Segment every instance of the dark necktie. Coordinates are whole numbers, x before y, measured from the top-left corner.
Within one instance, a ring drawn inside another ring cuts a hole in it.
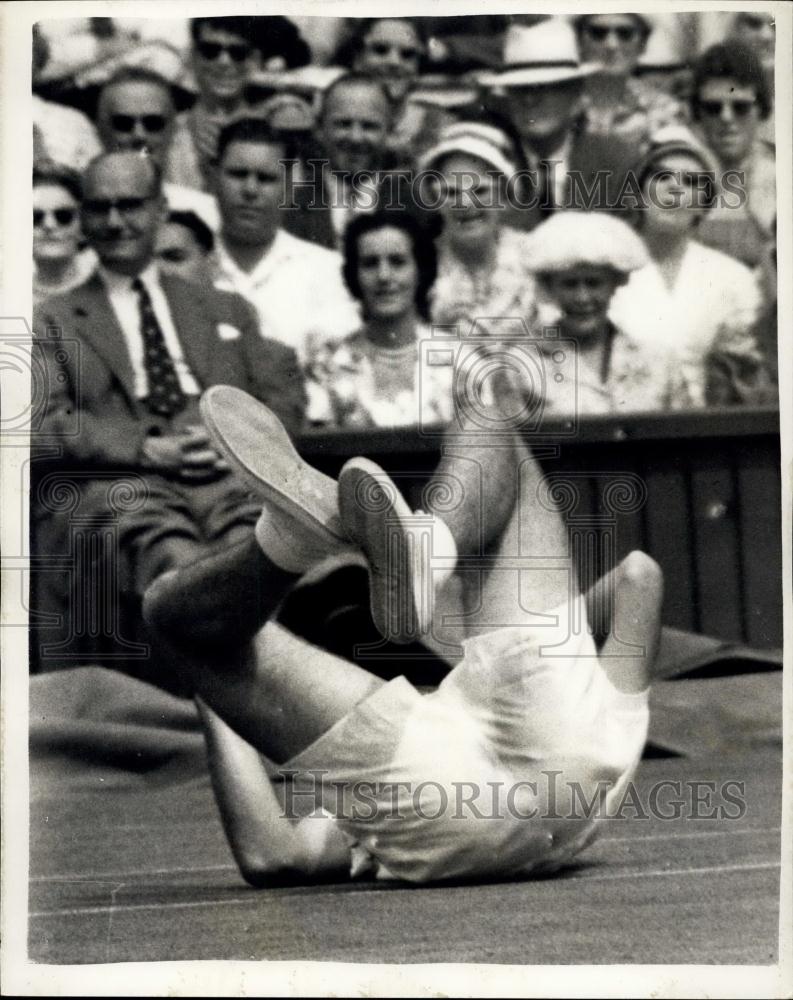
[[[148,384],[148,396],[145,402],[152,413],[165,417],[172,416],[184,409],[187,401],[178,379],[174,363],[166,345],[163,333],[155,314],[149,293],[141,279],[137,276],[131,284],[138,297],[140,316],[140,327],[143,338],[144,360]]]

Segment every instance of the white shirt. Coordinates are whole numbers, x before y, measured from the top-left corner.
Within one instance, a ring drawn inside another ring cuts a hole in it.
[[[230,256],[220,237],[215,253],[215,288],[236,292],[247,299],[257,311],[262,335],[285,343],[296,351],[302,362],[306,356],[308,343],[319,343],[337,340],[355,331],[361,324],[359,309],[344,285],[341,270],[341,256],[336,252],[298,238],[280,229],[271,246],[251,272],[242,271]]]
[[[549,184],[551,200],[554,207],[565,207],[568,195],[569,179],[569,163],[573,142],[572,132],[568,132],[560,148],[548,157],[539,157],[531,148],[524,146],[524,153],[531,170],[538,171],[541,163],[547,162],[549,170]]]
[[[135,278],[111,272],[101,266],[97,271],[105,285],[110,302],[124,336],[134,375],[135,396],[140,400],[149,395],[148,381],[144,358],[144,342],[141,327],[141,318],[138,293],[131,287]],[[165,294],[162,290],[156,265],[152,263],[138,276],[149,294],[154,312],[163,334],[166,346],[173,361],[182,391],[188,395],[199,395],[201,389],[186,362]]]
[[[761,298],[756,280],[750,269],[735,259],[691,239],[687,245],[674,285],[669,287],[655,261],[632,273],[627,284],[618,289],[612,301],[610,316],[614,323],[639,342],[668,346],[680,359],[682,371],[695,404],[704,403],[704,360],[711,348],[729,343],[734,350],[746,339],[746,351],[751,349],[750,330],[760,308]]]

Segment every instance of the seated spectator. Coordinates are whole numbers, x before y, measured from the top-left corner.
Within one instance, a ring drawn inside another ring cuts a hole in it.
[[[171,85],[165,78],[145,67],[123,67],[101,87],[97,105],[97,127],[106,151],[143,150],[149,154],[166,176],[170,173],[169,166],[175,154],[172,147],[176,118],[176,113]],[[201,217],[213,230],[217,230],[219,221],[216,203],[213,196],[201,190],[165,181],[163,192],[171,209],[192,211]]]
[[[213,166],[216,159],[218,138],[222,128],[245,111],[244,92],[249,75],[260,62],[253,40],[255,18],[241,17],[198,17],[191,21],[191,51],[190,62],[198,89],[198,98],[193,108],[178,117],[165,179],[185,186],[205,190],[213,190]]]
[[[231,473],[212,445],[198,411],[198,397],[205,388],[220,383],[238,385],[279,410],[292,434],[301,428],[305,400],[303,382],[292,350],[261,337],[251,308],[240,298],[161,274],[153,258],[156,231],[164,210],[156,163],[133,152],[119,152],[99,156],[86,171],[82,209],[84,231],[102,263],[94,277],[66,294],[48,299],[34,317],[35,341],[50,375],[44,433],[60,439],[67,470],[80,474],[80,515],[107,516],[111,477],[131,476],[129,488],[141,494],[119,526],[120,551],[129,561],[129,589],[139,595],[148,583],[171,566],[193,560],[213,542],[228,542],[241,529],[248,530],[255,511],[244,483]],[[53,523],[47,552],[59,553],[64,540]],[[62,350],[62,339],[50,336],[53,328],[60,330],[67,345],[76,341],[80,350]]]
[[[45,100],[34,92],[32,96],[32,120],[38,158],[50,160],[81,172],[93,158],[101,152],[101,144],[93,126],[87,117],[79,111],[56,102]],[[49,45],[41,32],[34,24],[33,37],[33,73],[34,89],[49,59]]]
[[[760,370],[739,351],[733,351],[730,344],[715,347],[706,357],[706,401],[710,406],[761,405],[778,405],[778,325],[776,239],[768,244],[758,275],[764,296],[764,302],[757,320],[752,329],[752,334],[761,355]]]
[[[386,147],[393,119],[391,102],[382,81],[362,74],[345,74],[336,79],[324,93],[316,131],[318,164],[310,164],[302,182],[293,187],[294,202],[299,208],[285,213],[284,225],[294,235],[330,248],[340,247],[346,225],[358,211],[374,208],[376,193],[370,182],[363,191],[359,183],[364,175],[369,182],[371,175],[395,166]]]
[[[516,170],[516,152],[509,136],[491,124],[466,121],[451,125],[442,131],[438,144],[429,150],[421,162],[422,169],[437,171],[442,179],[445,195],[440,211],[443,219],[443,233],[439,240],[439,260],[438,277],[431,297],[433,322],[446,324],[462,323],[467,328],[477,319],[496,317],[533,319],[535,291],[526,246],[528,235],[506,224],[510,217],[503,209],[506,181]]]
[[[775,25],[774,16],[771,12],[746,10],[735,13],[729,37],[751,48],[757,56],[764,70],[769,88],[773,89],[774,83],[775,43]]]
[[[506,31],[504,43],[504,69],[498,73],[482,75],[481,84],[491,89],[492,99],[503,103],[505,111],[520,138],[523,163],[535,172],[534,195],[512,221],[524,229],[531,229],[553,210],[562,207],[604,207],[596,203],[600,197],[609,204],[617,197],[629,167],[638,157],[638,149],[632,138],[619,135],[601,135],[587,130],[587,118],[584,107],[584,81],[595,72],[596,66],[580,64],[573,29],[565,18],[551,17],[532,25],[514,24]],[[579,204],[582,186],[591,187],[598,173],[607,180],[606,190],[595,193],[595,203]]]
[[[161,273],[172,274],[199,285],[207,286],[212,284],[211,256],[215,245],[215,238],[212,231],[195,213],[188,211],[171,211],[158,229],[155,246],[155,253]]]
[[[451,117],[439,108],[418,105],[410,101],[410,95],[427,57],[427,40],[422,18],[376,18],[357,20],[355,33],[345,44],[346,53],[340,57],[343,65],[348,65],[355,71],[381,79],[393,104],[393,118],[388,143],[400,164],[411,165],[430,146],[436,142],[439,129],[451,121]]]
[[[87,280],[96,268],[96,256],[91,248],[81,249],[82,238],[79,214],[81,183],[79,174],[67,168],[43,160],[33,167],[33,259],[34,263],[33,290],[34,306],[50,296],[69,291]]]
[[[274,133],[264,120],[240,118],[222,131],[218,143],[218,203],[222,222],[214,256],[214,284],[218,288],[239,293],[255,305],[263,333],[292,347],[302,360],[310,334],[329,340],[338,339],[358,328],[359,312],[346,290],[341,275],[341,255],[296,237],[280,228],[285,214],[279,207],[284,196],[284,176],[280,162],[285,156],[285,140]]]
[[[340,427],[382,427],[442,423],[450,420],[452,403],[452,367],[421,366],[421,342],[430,339],[428,295],[436,275],[437,261],[434,243],[414,216],[404,212],[377,212],[356,217],[350,224],[345,235],[344,277],[351,292],[362,304],[363,327],[337,344],[320,344],[308,354],[309,422]]]
[[[771,99],[761,64],[754,52],[736,41],[710,47],[700,58],[695,67],[693,109],[704,139],[719,162],[719,191],[729,184],[732,195],[710,213],[700,229],[701,241],[736,257],[751,266],[758,264],[771,237],[771,226],[776,214],[776,175],[774,147],[758,135],[759,126],[771,115]],[[741,171],[743,178],[728,180],[729,172]],[[744,195],[742,202],[737,204],[736,188]]]
[[[576,16],[573,21],[581,60],[585,64],[597,64],[599,71],[588,77],[585,84],[584,103],[588,134],[617,134],[629,137],[641,147],[647,144],[650,136],[666,125],[686,121],[688,116],[684,106],[668,93],[656,89],[634,76],[640,58],[655,27],[649,16],[635,13],[596,13]]]
[[[528,265],[536,274],[540,292],[550,309],[540,310],[546,330],[554,329],[551,336],[540,335],[535,343],[541,355],[543,413],[573,416],[663,410],[685,407],[691,403],[684,384],[676,375],[673,356],[665,353],[661,344],[650,346],[635,340],[611,321],[608,314],[614,292],[628,281],[629,275],[649,264],[648,254],[640,238],[623,220],[601,213],[558,212],[531,233],[527,250]]]
[[[650,255],[650,263],[632,274],[627,284],[616,292],[611,313],[613,321],[634,336],[652,344],[667,344],[679,352],[682,370],[693,404],[702,405],[705,399],[704,359],[710,350],[728,345],[732,353],[743,354],[748,365],[758,367],[759,353],[750,332],[759,310],[760,296],[755,276],[744,264],[695,240],[699,225],[717,196],[713,180],[717,168],[707,150],[684,127],[672,127],[657,135],[655,144],[635,170],[644,200],[637,222]]]

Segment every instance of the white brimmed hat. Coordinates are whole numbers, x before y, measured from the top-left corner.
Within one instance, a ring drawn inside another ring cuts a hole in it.
[[[539,274],[557,273],[582,264],[610,268],[619,273],[626,274],[644,267],[649,261],[648,253],[642,240],[626,222],[604,212],[585,212],[570,210],[555,213],[531,232],[525,248],[526,264],[530,271]]]
[[[437,143],[429,149],[420,157],[418,165],[421,170],[433,169],[444,156],[461,153],[476,157],[495,169],[508,176],[514,174],[517,169],[512,142],[502,130],[486,123],[461,121],[447,126],[440,131]]]
[[[522,87],[544,85],[569,81],[586,77],[597,71],[598,64],[580,64],[575,33],[569,21],[562,17],[551,17],[535,25],[512,24],[506,31],[504,41],[503,70],[482,76],[479,81],[485,86],[510,87]]]

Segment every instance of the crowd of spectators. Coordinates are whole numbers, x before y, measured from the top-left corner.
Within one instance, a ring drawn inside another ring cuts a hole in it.
[[[131,151],[151,161],[157,196],[162,196],[151,267],[201,285],[239,294],[253,307],[260,333],[295,350],[307,391],[305,425],[382,426],[449,419],[454,379],[422,367],[420,345],[440,326],[476,338],[482,357],[492,353],[506,322],[513,349],[541,350],[555,323],[574,341],[580,363],[562,377],[581,380],[591,364],[596,391],[557,393],[550,378],[530,391],[546,393],[549,413],[575,405],[581,414],[775,401],[774,293],[768,279],[776,219],[773,129],[773,24],[764,13],[739,12],[719,22],[724,38],[707,45],[695,16],[623,13],[465,18],[288,19],[283,17],[200,17],[187,22],[134,22],[102,18],[40,23],[34,31],[34,301],[75,292],[88,281],[107,279],[108,265],[85,223],[84,170],[103,153]],[[644,394],[638,372],[660,360],[676,389]],[[566,308],[576,287],[580,311],[604,316],[577,333]],[[549,256],[561,268],[563,244],[570,273],[544,269]],[[586,257],[597,229],[601,230],[597,260]],[[636,362],[617,372],[625,344]],[[136,209],[118,208],[134,226]],[[582,267],[599,273],[574,280]],[[371,228],[358,221],[373,212]],[[623,270],[627,258],[643,264]]]
[[[294,435],[312,427],[357,428],[442,424],[452,419],[471,387],[553,417],[776,403],[777,393],[773,25],[767,14],[738,12],[703,30],[700,15],[598,14],[432,18],[199,17],[186,22],[85,19],[41,23],[34,28],[33,177],[34,330],[53,378],[45,426],[58,433],[79,413],[78,432],[61,436],[74,467],[101,475],[137,473],[150,499],[123,528],[137,590],[196,546],[225,541],[255,514],[202,424],[197,397],[218,381],[242,387],[273,407]],[[72,355],[50,338],[55,328],[81,349]]]

